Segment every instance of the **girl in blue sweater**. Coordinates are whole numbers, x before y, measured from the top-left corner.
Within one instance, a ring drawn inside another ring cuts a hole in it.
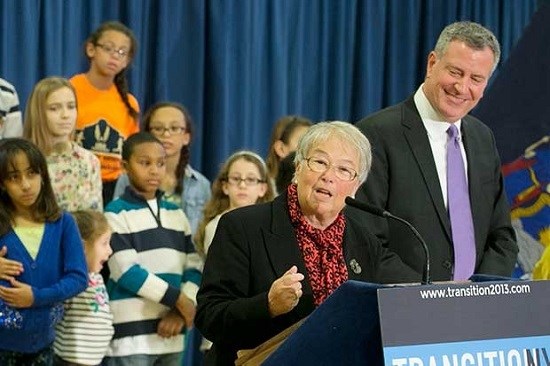
[[[63,311],[63,301],[76,295],[87,287],[87,272],[82,243],[77,227],[72,217],[60,209],[56,201],[50,182],[45,158],[37,147],[30,142],[17,138],[0,140],[0,244],[2,248],[0,263],[0,305],[5,309],[0,318],[0,365],[51,365],[55,324],[61,319]],[[16,271],[4,270],[17,261],[21,267]]]

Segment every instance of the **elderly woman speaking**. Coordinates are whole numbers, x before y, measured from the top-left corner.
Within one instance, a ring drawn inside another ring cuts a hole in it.
[[[202,283],[197,297],[198,305],[195,323],[199,330],[214,343],[205,360],[205,364],[220,365],[233,364],[238,350],[253,348],[310,314],[338,287],[348,279],[384,283],[414,280],[417,275],[404,267],[395,255],[385,250],[374,236],[361,223],[349,220],[343,211],[345,198],[353,195],[365,180],[371,164],[370,144],[364,135],[353,125],[343,122],[323,122],[312,126],[300,140],[295,159],[296,172],[292,183],[285,192],[271,202],[235,210],[222,215],[205,264]]]

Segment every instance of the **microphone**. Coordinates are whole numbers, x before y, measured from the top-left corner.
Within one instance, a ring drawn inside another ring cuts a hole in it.
[[[374,206],[367,203],[361,202],[349,196],[345,198],[345,203],[350,206],[354,207],[358,209],[372,214],[378,216],[395,220],[406,225],[411,231],[422,246],[425,254],[426,260],[425,265],[423,269],[422,280],[421,285],[431,284],[430,275],[430,256],[428,247],[426,243],[420,234],[414,226],[403,218],[396,216],[385,210],[379,207]]]

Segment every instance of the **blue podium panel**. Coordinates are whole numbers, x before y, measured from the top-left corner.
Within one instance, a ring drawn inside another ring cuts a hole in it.
[[[453,283],[424,286],[382,288],[378,290],[378,303],[382,343],[385,365],[400,366],[527,366],[550,365],[550,281],[490,281],[486,282]]]
[[[269,356],[262,365],[266,366],[297,365],[301,366],[308,365],[316,366],[327,365],[383,365],[378,312],[377,307],[377,290],[384,287],[382,285],[353,281],[347,281],[341,286],[320,306],[310,315],[298,329],[287,338],[275,352]]]

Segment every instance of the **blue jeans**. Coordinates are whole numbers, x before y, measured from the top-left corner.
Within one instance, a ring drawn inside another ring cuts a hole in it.
[[[182,352],[178,353],[173,353],[157,355],[148,355],[142,354],[125,356],[121,357],[108,357],[104,359],[102,365],[107,366],[181,366],[182,362]]]

